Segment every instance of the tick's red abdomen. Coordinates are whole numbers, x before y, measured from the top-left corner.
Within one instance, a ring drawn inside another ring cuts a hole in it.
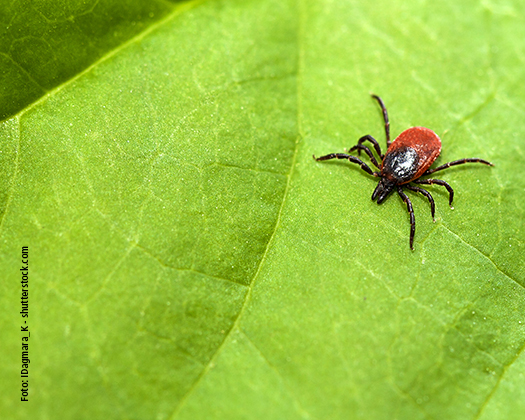
[[[437,179],[420,179],[421,176],[429,175],[455,165],[478,162],[486,165],[493,166],[490,162],[477,158],[466,158],[446,163],[432,169],[430,167],[441,153],[441,140],[432,130],[422,127],[413,127],[404,131],[391,143],[390,138],[390,125],[386,108],[381,98],[372,94],[372,96],[379,104],[383,113],[387,150],[384,155],[376,139],[369,135],[362,136],[356,145],[349,149],[348,154],[356,149],[359,153],[363,151],[367,154],[373,165],[380,168],[380,172],[372,171],[368,165],[355,156],[344,153],[333,153],[313,159],[319,161],[334,159],[347,159],[351,162],[357,164],[370,175],[380,178],[371,198],[379,204],[383,203],[392,191],[396,191],[406,205],[410,216],[410,247],[413,251],[413,243],[415,232],[415,218],[412,204],[409,197],[403,192],[405,188],[424,195],[430,202],[432,218],[435,214],[435,204],[431,194],[418,186],[408,184],[412,182],[419,184],[430,185],[434,184],[444,186],[449,193],[449,204],[452,205],[454,193],[452,188],[447,182]],[[379,164],[372,150],[362,144],[366,141],[370,142],[381,159],[381,164]]]
[[[391,144],[388,148],[381,166],[381,173],[385,175],[389,175],[397,181],[396,184],[405,184],[420,177],[429,168],[439,155],[441,151],[441,139],[431,130],[424,127],[412,127],[402,132]]]

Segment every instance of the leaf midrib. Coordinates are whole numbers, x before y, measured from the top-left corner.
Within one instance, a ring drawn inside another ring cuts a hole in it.
[[[243,315],[250,300],[253,287],[262,270],[267,258],[270,249],[273,244],[277,231],[281,221],[283,211],[289,192],[292,178],[301,141],[304,137],[302,126],[302,79],[304,64],[304,47],[303,43],[304,17],[303,0],[297,0],[298,14],[297,38],[296,39],[298,52],[297,56],[296,77],[296,123],[298,132],[295,143],[294,152],[291,160],[290,169],[287,175],[287,181],[273,231],[270,236],[256,272],[248,285],[248,289],[238,314],[233,323],[231,328],[225,335],[223,340],[211,357],[208,363],[175,408],[173,412],[168,418],[171,419],[178,415],[188,399],[196,389],[213,365],[224,347],[233,333],[240,329],[239,325]]]
[[[52,89],[42,96],[36,101],[25,107],[16,114],[11,116],[6,120],[0,122],[11,120],[17,121],[18,127],[18,137],[15,152],[15,158],[14,162],[15,168],[11,177],[8,190],[8,195],[3,213],[0,218],[0,236],[2,233],[3,227],[10,205],[14,192],[16,179],[18,174],[20,155],[21,136],[20,127],[20,120],[23,115],[39,105],[45,103],[48,99],[76,81],[86,74],[88,74],[100,65],[110,59],[118,53],[133,44],[140,41],[152,32],[166,24],[176,17],[185,12],[194,8],[208,0],[192,0],[177,7],[169,14],[159,21],[151,25],[143,31],[109,52],[78,74]]]
[[[121,51],[138,42],[156,30],[162,27],[181,14],[190,10],[209,0],[192,0],[177,6],[172,6],[174,9],[163,18],[147,27],[141,32],[124,42],[101,57],[83,70],[67,80],[46,92],[45,94],[15,114],[7,118],[7,120],[21,117],[27,112],[46,101],[51,97],[59,92],[96,68],[113,57]]]

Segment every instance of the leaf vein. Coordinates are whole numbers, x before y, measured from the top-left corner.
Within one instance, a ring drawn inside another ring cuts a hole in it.
[[[155,255],[149,250],[138,243],[135,244],[137,249],[141,250],[143,252],[151,258],[158,262],[162,267],[166,269],[173,270],[181,272],[190,272],[198,274],[212,279],[235,284],[244,288],[247,288],[248,286],[242,283],[237,282],[233,280],[226,278],[209,274],[192,268],[176,267],[168,264]]]
[[[5,53],[0,53],[0,54],[10,60],[10,62],[14,64],[28,79],[30,81],[36,86],[44,92],[48,91],[36,81],[27,70],[10,55]],[[25,38],[20,38],[23,39]]]
[[[516,280],[511,277],[506,273],[499,267],[496,264],[491,258],[482,252],[477,248],[466,241],[457,234],[444,225],[441,226],[448,231],[462,242],[476,251],[481,255],[487,259],[496,269],[506,277],[519,286],[523,288],[525,288],[525,286],[520,283]]]
[[[280,373],[277,368],[273,365],[259,348],[240,327],[239,330],[250,344],[279,379],[285,386],[288,390],[293,399],[297,405],[299,411],[304,418],[312,418],[310,414],[305,410],[301,403],[298,399],[293,391],[293,388],[289,387],[283,376]]]
[[[239,323],[250,299],[253,286],[263,267],[281,221],[283,210],[290,188],[291,180],[294,170],[300,142],[303,137],[301,126],[302,105],[301,96],[302,92],[300,82],[302,74],[302,68],[304,60],[304,55],[303,46],[300,41],[303,29],[303,17],[301,4],[303,0],[298,0],[300,10],[297,41],[298,45],[297,70],[297,77],[296,81],[297,87],[297,124],[298,134],[295,142],[294,153],[291,162],[290,169],[287,175],[287,181],[281,205],[278,212],[274,228],[267,243],[266,247],[255,274],[248,285],[248,290],[246,294],[240,310],[231,327],[205,367],[168,418],[173,419],[178,415],[188,399],[192,394],[212,367],[214,363],[234,331],[239,329]]]
[[[505,374],[514,363],[521,355],[525,350],[525,340],[524,342],[519,350],[513,360],[511,360],[509,364],[504,366],[502,371],[498,379],[490,393],[487,396],[485,400],[482,404],[474,419],[475,420],[479,419],[480,417],[501,383]]]
[[[44,103],[47,99],[71,84],[77,80],[117,54],[117,53],[138,42],[154,31],[186,11],[190,10],[208,0],[192,0],[176,8],[164,18],[148,27],[142,32],[138,34],[104,55],[85,69],[61,84],[50,90],[37,100],[19,111],[15,116],[20,116],[42,103]]]
[[[8,197],[6,203],[5,208],[0,221],[0,236],[3,229],[6,216],[11,203],[14,191],[15,185],[15,181],[18,174],[19,166],[20,144],[21,133],[20,128],[20,119],[15,117],[15,121],[17,122],[17,128],[18,134],[15,159],[15,166],[11,180],[9,188]]]

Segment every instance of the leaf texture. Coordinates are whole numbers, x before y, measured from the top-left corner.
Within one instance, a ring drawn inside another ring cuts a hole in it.
[[[208,1],[175,4],[142,2],[35,5],[31,21],[11,2],[2,19],[13,23],[3,35],[3,59],[32,64],[25,71],[4,70],[0,134],[0,264],[2,275],[2,376],[0,410],[7,418],[118,419],[520,419],[524,417],[525,333],[524,210],[523,143],[524,9],[520,2],[334,2],[326,0]],[[436,220],[433,224],[427,199],[409,191],[416,215],[415,251],[408,247],[409,224],[405,204],[394,194],[381,207],[369,199],[377,181],[346,161],[315,162],[311,157],[352,147],[362,135],[371,134],[385,147],[382,115],[369,93],[380,94],[389,109],[392,137],[411,126],[428,126],[442,138],[443,150],[437,164],[465,157],[480,157],[495,163],[494,168],[473,164],[451,168],[439,176],[455,188],[454,210],[449,208],[446,190],[428,186],[436,201]],[[30,403],[20,403],[20,247],[30,247]],[[30,40],[33,29],[45,47],[27,55],[11,33],[16,29]],[[53,44],[56,30],[68,35]]]

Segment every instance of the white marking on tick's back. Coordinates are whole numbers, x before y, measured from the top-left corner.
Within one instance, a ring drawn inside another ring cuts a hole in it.
[[[412,171],[414,167],[418,160],[418,154],[414,149],[410,148],[406,148],[402,153],[400,153],[394,157],[392,166],[394,171],[395,176],[402,178],[406,176]]]

